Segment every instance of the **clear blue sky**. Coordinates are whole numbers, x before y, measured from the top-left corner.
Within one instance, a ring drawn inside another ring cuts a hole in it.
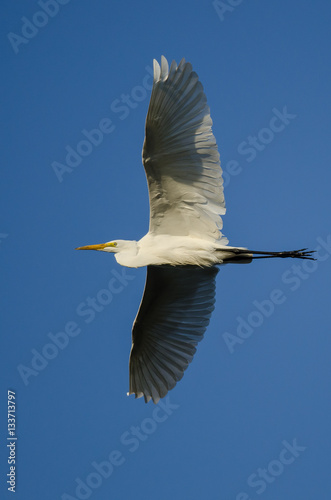
[[[2,104],[2,163],[0,245],[2,309],[1,330],[1,498],[12,498],[3,479],[8,472],[6,390],[16,391],[17,417],[17,500],[93,499],[254,500],[330,499],[330,350],[330,279],[331,255],[330,198],[330,26],[331,4],[326,1],[301,0],[269,2],[230,1],[218,2],[185,1],[179,2],[39,1],[6,0],[1,4]],[[232,244],[262,250],[319,249],[317,263],[288,260],[261,260],[246,266],[225,265],[217,275],[217,301],[210,325],[191,366],[161,408],[127,397],[131,328],[144,287],[145,269],[123,271],[110,254],[75,252],[75,246],[117,239],[139,239],[148,229],[148,199],[141,154],[150,90],[152,60],[163,55],[178,62],[183,57],[190,61],[204,84],[225,173],[227,213],[224,219],[224,233]]]

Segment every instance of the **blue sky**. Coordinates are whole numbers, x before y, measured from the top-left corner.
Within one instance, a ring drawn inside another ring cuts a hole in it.
[[[134,2],[82,1],[40,2],[16,0],[1,3],[2,103],[2,163],[0,245],[2,309],[1,474],[1,498],[11,498],[4,480],[8,470],[6,390],[16,391],[17,423],[17,499],[123,499],[254,500],[330,498],[330,287],[331,247],[330,206],[330,3],[304,0],[268,2],[230,1]],[[75,246],[117,239],[139,239],[148,229],[148,196],[141,158],[145,119],[150,92],[152,60],[163,55],[178,62],[183,56],[192,63],[204,86],[210,108],[225,174],[227,213],[224,219],[224,233],[233,245],[263,250],[318,249],[318,261],[264,260],[245,266],[225,265],[217,275],[217,301],[210,325],[184,378],[159,407],[126,397],[131,328],[143,291],[146,269],[122,269],[109,254],[74,252]]]

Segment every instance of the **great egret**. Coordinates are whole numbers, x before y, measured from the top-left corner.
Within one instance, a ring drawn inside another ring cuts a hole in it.
[[[229,262],[246,263],[254,258],[291,257],[313,260],[312,252],[305,249],[281,252],[266,252],[254,251],[241,247],[231,247],[221,232],[222,226],[221,215],[225,214],[222,173],[216,141],[212,131],[212,121],[203,88],[191,65],[182,59],[178,66],[174,60],[169,68],[166,58],[161,56],[161,65],[154,59],[154,75],[152,92],[147,116],[142,157],[148,183],[150,207],[150,221],[148,233],[138,241],[116,240],[101,244],[79,247],[78,250],[96,250],[114,253],[117,262],[123,266],[132,267],[148,266],[146,283],[142,301],[133,326],[130,359],[130,384],[129,393],[139,397],[144,396],[147,403],[151,398],[155,404],[171,390],[182,377],[196,350],[196,346],[206,330],[214,305],[216,265]]]

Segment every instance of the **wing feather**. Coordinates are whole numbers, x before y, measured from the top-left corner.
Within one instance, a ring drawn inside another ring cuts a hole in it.
[[[215,296],[215,279],[218,269],[213,267],[203,268],[192,266],[177,267],[165,266],[148,266],[146,282],[143,298],[132,330],[132,347],[130,357],[130,383],[129,394],[133,394],[137,397],[144,396],[146,403],[151,399],[156,403],[168,393],[183,376],[196,351],[196,347],[203,337],[214,308]]]
[[[212,240],[221,240],[222,216],[225,212],[222,173],[216,141],[212,131],[212,120],[203,87],[191,65],[182,59],[178,66],[174,60],[169,68],[167,60],[161,56],[161,66],[154,59],[154,74],[153,87],[146,122],[146,132],[143,150],[143,161],[148,183],[150,202],[150,224],[149,231],[154,234],[163,234],[202,237]],[[223,237],[224,245],[228,241]]]

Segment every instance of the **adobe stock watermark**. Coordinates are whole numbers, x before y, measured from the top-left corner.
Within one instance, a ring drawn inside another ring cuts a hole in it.
[[[36,348],[31,349],[32,358],[28,364],[19,364],[17,367],[18,372],[25,386],[29,385],[31,377],[35,379],[52,361],[58,357],[59,353],[67,347],[72,339],[80,335],[83,329],[83,325],[79,326],[79,320],[75,319],[67,322],[64,326],[62,330],[54,334],[50,331],[47,335],[47,343],[37,350]],[[123,291],[128,283],[136,277],[128,274],[126,268],[121,268],[121,273],[113,269],[111,272],[112,276],[108,282],[107,287],[100,289],[94,297],[88,297],[82,302],[77,305],[75,312],[79,319],[83,318],[85,324],[89,324],[95,319],[96,315],[104,310],[107,306],[113,302],[114,297]]]
[[[215,10],[221,22],[223,22],[225,18],[225,15],[230,12],[230,13],[234,11],[236,7],[237,7],[243,3],[243,0],[214,0],[212,3]]]
[[[100,120],[95,128],[88,130],[84,128],[81,132],[83,137],[73,148],[70,144],[65,147],[65,157],[63,162],[53,161],[51,165],[56,176],[59,182],[62,183],[66,174],[70,174],[82,163],[83,159],[89,156],[96,148],[102,144],[105,136],[109,136],[115,129],[114,117],[105,117]],[[133,109],[137,108],[138,104],[145,100],[153,85],[153,69],[149,66],[145,66],[146,74],[143,79],[141,85],[137,85],[132,88],[131,92],[127,93],[122,93],[120,97],[113,100],[110,106],[110,108],[115,117],[122,121],[126,119]]]
[[[21,45],[25,45],[38,34],[40,29],[45,27],[48,23],[50,19],[55,17],[60,10],[61,6],[68,4],[70,0],[38,0],[37,3],[41,10],[37,10],[30,19],[24,16],[21,19],[22,23],[20,35],[14,32],[8,32],[7,37],[15,54],[18,54]]]
[[[250,135],[238,145],[237,150],[238,154],[244,157],[247,163],[251,163],[257,156],[260,152],[264,151],[267,146],[274,141],[275,137],[283,131],[298,115],[288,112],[287,106],[283,106],[282,111],[278,110],[275,106],[272,110],[272,115],[267,126],[263,127],[254,135]],[[224,167],[222,164],[223,173],[224,187],[228,187],[232,176],[237,176],[242,172],[243,168],[238,160],[229,160]]]
[[[296,459],[305,451],[307,447],[298,444],[296,437],[291,443],[285,440],[281,443],[283,447],[280,452],[277,458],[272,460],[263,468],[259,468],[247,478],[247,485],[254,490],[255,495],[260,495],[266,491],[271,484],[275,482],[277,478],[281,476],[289,465],[293,464]],[[236,495],[235,500],[252,500],[251,493],[241,492]]]
[[[117,468],[123,465],[127,459],[128,452],[132,454],[137,451],[142,443],[149,439],[150,436],[155,433],[161,423],[165,422],[172,414],[174,410],[178,409],[179,405],[170,402],[169,396],[159,401],[157,405],[153,410],[151,416],[143,419],[139,426],[132,426],[120,436],[120,449],[115,449],[110,452],[109,455],[101,460],[91,462],[90,467],[91,472],[85,477],[78,477],[75,479],[74,494],[63,493],[60,500],[85,500],[89,499],[95,490],[101,487],[105,480],[109,479],[115,472]]]
[[[6,233],[0,233],[0,249],[1,247],[2,240],[6,239],[8,236],[8,234]]]
[[[233,354],[236,348],[244,343],[259,328],[264,324],[265,320],[273,315],[277,307],[284,303],[287,299],[288,295],[288,290],[294,292],[299,289],[302,283],[309,279],[312,274],[319,268],[320,263],[325,261],[331,256],[331,233],[324,239],[318,236],[314,256],[317,260],[304,260],[294,264],[282,274],[281,279],[284,287],[280,288],[275,288],[269,293],[268,297],[261,300],[254,300],[252,309],[246,317],[237,316],[236,321],[235,333],[225,332],[221,335],[230,353]]]

